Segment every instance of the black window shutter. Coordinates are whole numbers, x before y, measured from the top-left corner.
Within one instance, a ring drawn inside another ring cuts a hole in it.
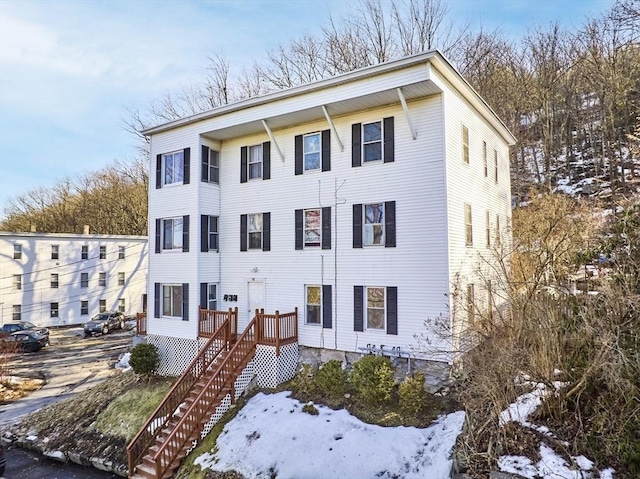
[[[159,190],[162,186],[162,155],[158,154],[156,157],[156,183],[155,188]]]
[[[266,211],[263,215],[263,225],[262,238],[263,246],[262,251],[270,251],[270,213]]]
[[[364,286],[354,286],[354,331],[363,331],[363,317],[364,295]]]
[[[210,181],[209,176],[209,149],[206,145],[202,145],[201,150],[201,181],[206,182]]]
[[[385,203],[384,217],[385,219],[385,247],[396,247],[396,214],[395,201],[389,201]]]
[[[323,207],[321,216],[322,224],[322,239],[321,241],[322,245],[322,249],[331,249],[331,207]]]
[[[247,160],[248,150],[246,146],[242,146],[244,147],[241,147],[241,155],[240,182],[242,183],[246,183],[247,181],[247,172],[248,164]]]
[[[353,204],[353,248],[363,248],[362,239],[363,234],[362,229],[362,204]]]
[[[384,139],[384,163],[393,162],[394,160],[394,117],[388,117],[383,119]]]
[[[294,159],[295,167],[294,165],[295,175],[299,175],[303,174],[303,135],[296,135],[294,141]]]
[[[246,214],[242,214],[240,220],[240,251],[247,251],[247,219],[248,219]]]
[[[183,184],[189,184],[190,182],[190,148],[185,148],[183,154],[184,154],[183,169],[184,167],[183,176]]]
[[[323,130],[321,135],[322,151],[322,171],[331,171],[331,141],[330,130]]]
[[[189,283],[182,283],[182,321],[189,321]]]
[[[303,248],[304,222],[304,211],[301,209],[295,209],[295,250],[302,250]]]
[[[201,215],[201,252],[208,252],[209,250],[208,238],[209,222],[209,215]]]
[[[156,219],[155,222],[155,253],[160,253],[161,251],[161,225],[162,223],[161,219]]]
[[[154,283],[154,317],[159,319],[160,315],[161,287],[160,283]]]
[[[332,285],[322,285],[322,324],[323,328],[332,328]]]
[[[203,309],[208,309],[208,283],[200,283],[200,307]]]
[[[387,334],[396,335],[398,334],[398,327],[397,304],[397,287],[386,287],[387,299],[386,311],[387,315]]]
[[[361,124],[357,123],[352,125],[352,167],[361,167]]]
[[[268,141],[263,143],[263,181],[271,178],[270,174],[271,158],[270,152],[271,152],[270,146],[270,142]]]
[[[182,251],[184,252],[188,252],[189,250],[189,215],[184,215],[183,218],[183,242]]]

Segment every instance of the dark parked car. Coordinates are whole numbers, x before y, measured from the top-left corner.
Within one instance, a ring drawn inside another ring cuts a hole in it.
[[[0,442],[0,476],[4,475],[5,469],[6,461],[4,453],[4,448],[1,441]]]
[[[4,337],[12,334],[18,331],[27,331],[36,332],[46,337],[46,345],[50,344],[49,339],[49,332],[48,328],[43,327],[39,327],[32,323],[25,321],[20,322],[3,324],[0,336]]]
[[[27,329],[23,330],[17,331],[3,338],[3,341],[8,345],[15,345],[15,347],[23,351],[30,352],[38,351],[47,345],[49,340],[48,334],[47,336],[35,330]]]
[[[123,329],[125,325],[125,319],[124,314],[120,312],[109,311],[107,312],[99,313],[92,317],[90,321],[84,324],[84,329],[85,337],[91,336],[92,334],[97,333],[106,334],[115,329]]]

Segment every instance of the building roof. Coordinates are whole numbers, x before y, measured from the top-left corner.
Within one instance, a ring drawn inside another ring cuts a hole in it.
[[[119,235],[84,234],[70,233],[50,233],[28,232],[12,232],[0,231],[0,237],[34,238],[47,239],[64,239],[99,240],[109,240],[132,241],[148,241],[147,236]]]

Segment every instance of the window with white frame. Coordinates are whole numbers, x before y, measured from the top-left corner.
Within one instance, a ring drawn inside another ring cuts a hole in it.
[[[494,150],[494,180],[497,185],[498,181],[498,169],[499,163],[498,158],[498,154],[497,150]]]
[[[486,284],[487,302],[487,316],[490,321],[493,317],[494,302],[493,301],[493,287],[492,282],[491,280],[487,280]]]
[[[218,224],[218,216],[209,216],[208,219],[208,233],[207,231],[208,249],[210,251],[218,251],[219,247]]]
[[[85,272],[83,273],[81,273],[81,285],[79,285],[83,288],[87,288],[88,286],[89,278],[89,274]]]
[[[317,247],[321,246],[321,233],[322,229],[321,220],[321,209],[310,209],[304,211],[304,247]]]
[[[118,311],[124,313],[125,311],[125,299],[123,298],[119,298],[118,301]]]
[[[486,141],[483,141],[483,162],[484,174],[485,178],[488,177],[488,158],[487,145]]]
[[[364,204],[363,241],[364,245],[385,245],[384,225],[384,203],[376,203],[374,204]]]
[[[467,292],[466,296],[467,302],[467,314],[469,323],[473,323],[475,318],[475,299],[474,284],[467,284]]]
[[[52,273],[51,276],[51,288],[58,288],[59,286],[59,274],[55,273]]]
[[[15,321],[21,321],[21,305],[13,305],[12,312],[12,320]]]
[[[321,169],[321,132],[308,134],[303,136],[303,162],[305,171],[316,170]]]
[[[207,310],[217,311],[217,284],[213,283],[209,283],[207,286]]]
[[[385,319],[385,287],[366,287],[366,325],[367,329],[384,330],[386,322]]]
[[[490,217],[490,213],[488,209],[486,212],[485,218],[486,238],[486,246],[489,247],[491,246],[491,236]]]
[[[464,163],[468,165],[470,161],[469,144],[469,128],[463,125],[462,128],[462,158]]]
[[[106,246],[100,246],[99,249],[99,259],[106,259]]]
[[[125,259],[125,250],[126,250],[125,246],[119,246],[118,249],[118,259]]]
[[[57,302],[54,302],[50,303],[50,313],[51,317],[58,317],[59,315],[59,303]]]
[[[22,275],[20,274],[14,274],[13,277],[13,289],[16,290],[21,290],[22,288]]]
[[[248,249],[262,249],[263,223],[263,213],[258,213],[254,214],[248,214]]]
[[[81,300],[80,310],[81,308],[80,314],[83,315],[88,315],[89,313],[89,302],[86,300]]]
[[[248,179],[262,179],[263,163],[263,145],[256,145],[248,147]]]
[[[162,244],[163,250],[183,250],[183,217],[177,217],[175,218],[167,218],[162,220],[163,228],[162,227],[163,235],[163,239]]]
[[[183,295],[183,288],[181,284],[164,284],[162,287],[162,316],[171,317],[182,317]]]
[[[464,207],[465,234],[465,246],[472,246],[473,244],[472,218],[472,210],[470,204],[465,204]]]
[[[125,283],[125,273],[123,272],[118,272],[118,284],[119,286],[123,286]]]
[[[362,124],[362,153],[363,161],[366,162],[379,161],[383,159],[383,140],[382,121],[375,121],[377,122],[366,123]]]
[[[320,325],[322,322],[322,286],[308,285],[306,289],[305,301],[306,305],[306,313],[305,320],[306,324]]]
[[[99,312],[101,313],[106,312],[106,300],[104,299],[99,299]]]
[[[182,184],[184,180],[184,150],[163,154],[162,159],[163,185],[177,184]]]
[[[51,245],[51,259],[59,259],[59,245]]]
[[[99,286],[102,287],[106,287],[106,272],[100,272],[99,275]]]
[[[81,248],[81,259],[83,260],[87,260],[88,258],[88,245],[82,245]]]
[[[13,259],[21,259],[22,257],[22,246],[19,244],[14,244],[14,248]]]
[[[499,214],[496,214],[495,222],[496,220],[495,229],[495,242],[497,246],[501,246],[501,236],[500,223],[500,219]]]
[[[204,182],[215,183],[219,183],[219,152],[212,149],[206,148],[206,155],[203,159],[203,164],[202,179]]]

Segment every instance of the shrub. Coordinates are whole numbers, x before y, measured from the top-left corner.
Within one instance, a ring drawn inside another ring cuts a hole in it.
[[[157,348],[154,345],[146,343],[140,343],[131,349],[129,363],[135,373],[137,374],[149,376],[153,374],[157,369],[159,365],[160,359]]]
[[[355,363],[352,370],[349,375],[349,381],[365,402],[371,405],[380,405],[390,400],[394,385],[394,370],[389,358],[380,356],[368,355],[363,357]]]
[[[319,414],[319,413],[318,409],[312,404],[310,403],[303,405],[302,411],[306,413],[314,416]]]
[[[291,383],[292,388],[296,394],[304,397],[308,397],[316,392],[316,386],[314,378],[314,367],[308,364],[303,364],[300,370],[293,379]]]
[[[335,399],[343,396],[346,391],[346,373],[342,368],[342,363],[338,360],[331,360],[322,366],[316,373],[314,378],[315,384],[320,391],[330,398]]]
[[[423,372],[416,372],[411,376],[407,376],[403,382],[399,386],[399,401],[402,411],[407,414],[416,415],[421,410],[425,403],[426,398],[426,394],[424,390],[424,382],[425,378]]]

